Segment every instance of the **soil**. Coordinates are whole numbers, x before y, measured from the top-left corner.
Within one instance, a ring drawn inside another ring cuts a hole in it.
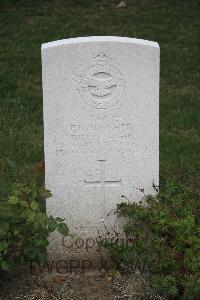
[[[1,276],[0,285],[0,300],[106,300],[117,299],[113,287],[112,277],[107,273],[99,273],[95,272],[91,273],[71,274],[59,275],[61,274],[37,273],[32,274],[24,270],[19,270],[11,275]]]
[[[5,274],[0,274],[0,300],[118,300],[116,299],[130,300],[155,299],[166,300],[166,298],[161,297],[152,291],[149,285],[146,277],[136,270],[121,274],[119,271],[104,271],[106,270],[81,273],[61,274],[52,272],[35,270],[31,272],[27,267],[26,269],[19,269],[9,275]]]

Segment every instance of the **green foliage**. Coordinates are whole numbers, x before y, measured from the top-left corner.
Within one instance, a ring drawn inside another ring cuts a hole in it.
[[[28,262],[44,263],[46,260],[45,250],[48,243],[47,237],[48,237],[50,233],[56,230],[64,236],[68,234],[68,229],[62,218],[54,218],[51,216],[47,216],[44,210],[44,198],[50,197],[51,193],[43,188],[39,188],[33,181],[31,185],[17,185],[6,201],[0,204],[0,269],[4,271],[8,271],[17,264],[22,264]]]
[[[119,215],[125,217],[127,221],[124,227],[124,230],[127,237],[131,237],[132,243],[121,245],[106,243],[105,245],[110,251],[114,259],[118,262],[140,268],[147,268],[152,276],[152,285],[159,293],[171,296],[181,295],[186,299],[197,299],[200,292],[200,229],[199,218],[200,206],[197,196],[179,186],[177,186],[173,183],[167,183],[156,197],[151,196],[145,197],[144,203],[122,203],[118,205],[117,212]]]

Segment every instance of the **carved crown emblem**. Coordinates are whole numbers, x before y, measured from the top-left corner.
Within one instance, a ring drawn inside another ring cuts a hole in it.
[[[94,62],[99,65],[106,65],[110,63],[110,59],[102,52],[101,52],[95,56]]]

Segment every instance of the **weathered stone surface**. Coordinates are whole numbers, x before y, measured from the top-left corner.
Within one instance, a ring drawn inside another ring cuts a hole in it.
[[[42,44],[43,97],[44,101],[45,168],[45,175],[46,187],[52,191],[53,197],[47,201],[47,213],[65,218],[70,228],[70,236],[62,242],[59,235],[52,235],[49,250],[50,255],[66,258],[79,259],[80,265],[83,260],[100,257],[101,253],[95,240],[99,234],[105,234],[105,226],[109,231],[119,225],[112,210],[123,200],[120,195],[124,195],[131,201],[140,201],[144,194],[151,194],[155,192],[151,183],[158,184],[159,166],[159,45],[154,42],[130,38],[116,37],[87,37],[63,40]]]

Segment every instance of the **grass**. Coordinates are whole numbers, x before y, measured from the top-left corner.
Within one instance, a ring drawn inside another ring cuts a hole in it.
[[[0,63],[0,169],[1,197],[6,197],[15,182],[27,182],[34,176],[39,176],[39,180],[44,181],[44,174],[42,173],[43,147],[42,92],[40,45],[45,42],[71,37],[93,35],[115,35],[141,38],[156,41],[160,44],[161,50],[160,110],[160,173],[162,177],[176,179],[193,190],[200,191],[200,116],[200,103],[198,87],[199,72],[198,67],[198,47],[200,22],[198,1],[165,0],[127,0],[127,7],[123,9],[114,8],[119,1],[75,0],[40,1],[16,0],[11,1],[1,0],[0,5],[0,36],[1,40]]]

